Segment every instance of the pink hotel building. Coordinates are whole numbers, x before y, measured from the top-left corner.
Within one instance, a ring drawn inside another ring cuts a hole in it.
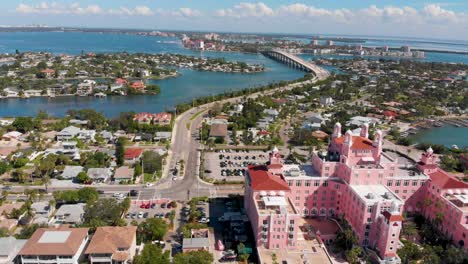
[[[353,135],[349,130],[342,136],[341,125],[337,122],[327,152],[312,152],[312,165],[299,165],[283,164],[281,156],[276,148],[271,152],[269,165],[250,166],[245,185],[245,207],[253,229],[257,247],[268,249],[283,249],[294,250],[298,242],[299,224],[302,217],[335,217],[342,216],[347,220],[363,246],[375,252],[375,256],[380,263],[400,263],[397,251],[404,212],[423,212],[428,218],[433,220],[440,217],[442,230],[457,245],[468,249],[468,184],[460,181],[438,167],[431,148],[426,151],[416,166],[409,167],[383,151],[383,139],[381,131],[377,131],[372,141],[368,137],[368,125],[363,125],[360,135]]]

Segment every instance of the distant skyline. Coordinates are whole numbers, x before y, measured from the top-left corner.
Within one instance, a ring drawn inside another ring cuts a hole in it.
[[[404,1],[395,1],[383,0],[379,1],[357,0],[332,0],[326,1],[304,0],[300,1],[280,0],[251,1],[219,0],[160,0],[156,1],[146,0],[122,1],[124,0],[26,1],[11,0],[0,4],[0,25],[17,26],[32,24],[43,24],[51,26],[131,28],[181,30],[282,33],[393,36],[463,40],[468,40],[468,1],[461,0],[429,2],[420,0]]]

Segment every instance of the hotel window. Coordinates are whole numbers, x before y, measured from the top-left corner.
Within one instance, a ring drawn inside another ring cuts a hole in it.
[[[323,187],[327,187],[328,185],[328,181],[324,181],[323,183]]]
[[[420,186],[424,186],[425,182],[423,181],[421,181],[420,184]]]
[[[404,186],[409,186],[409,180],[404,180]]]
[[[417,186],[418,185],[418,181],[417,180],[413,180],[415,181],[412,181],[412,186]]]
[[[325,167],[325,171],[329,171],[330,168],[329,167]]]
[[[302,185],[302,181],[298,180],[297,182],[296,180],[296,185],[297,187],[301,187]]]
[[[318,191],[316,189],[313,193],[314,195],[318,194]]]
[[[401,184],[401,180],[396,180],[395,185],[396,186],[400,186]]]
[[[309,194],[309,190],[307,190],[306,189],[305,194]]]
[[[340,189],[340,184],[335,184],[335,189]]]
[[[288,181],[288,185],[290,186],[293,186],[293,181]]]
[[[393,181],[392,180],[388,180],[387,182],[387,186],[392,186],[393,185]]]
[[[306,182],[305,180],[305,186],[308,187],[312,184],[311,183],[308,179]]]
[[[405,201],[406,197],[407,196],[402,196],[402,200],[403,198]]]
[[[372,206],[368,206],[367,208],[367,212],[370,213],[372,213]]]
[[[314,181],[314,186],[319,186],[320,184],[320,182],[318,181]]]
[[[378,178],[383,178],[383,173],[379,173]]]
[[[406,193],[407,193],[407,190],[404,190],[401,192]]]
[[[296,200],[300,200],[300,196],[296,196],[295,199]]]
[[[399,190],[395,190],[395,193],[398,194],[399,192]]]
[[[290,225],[294,225],[294,220],[290,220]]]

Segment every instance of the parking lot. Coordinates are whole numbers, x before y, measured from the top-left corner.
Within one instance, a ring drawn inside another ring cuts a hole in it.
[[[250,164],[263,164],[268,161],[268,152],[255,150],[219,150],[215,152],[205,152],[205,177],[217,180],[234,181],[243,181],[246,174],[247,166]]]
[[[161,218],[168,219],[171,211],[175,209],[181,205],[176,203],[176,207],[173,206],[173,203],[167,202],[155,203],[145,202],[143,203],[132,204],[128,212],[125,216],[126,221],[129,223],[134,220],[138,222],[141,222],[148,218]]]

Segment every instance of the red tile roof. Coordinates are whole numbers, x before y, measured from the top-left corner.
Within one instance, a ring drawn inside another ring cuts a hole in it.
[[[143,149],[137,148],[129,148],[131,149],[126,149],[124,153],[124,159],[133,159],[138,157],[143,153]]]
[[[396,112],[388,110],[387,110],[383,112],[383,115],[387,117],[397,117],[398,115]]]
[[[381,214],[385,215],[383,216],[389,220],[389,222],[402,221],[403,221],[403,217],[400,215],[393,215],[387,211],[385,211]]]
[[[132,83],[131,87],[134,89],[143,89],[145,88],[145,84],[141,81],[137,81],[133,83]]]
[[[251,188],[256,191],[263,191],[261,190],[269,191],[271,190],[276,191],[284,190],[282,191],[290,191],[288,184],[279,176],[275,176],[268,172],[266,166],[249,166],[249,170],[250,182]]]
[[[439,168],[436,172],[430,173],[429,175],[433,184],[434,184],[440,188],[445,189],[468,188],[468,184],[457,179],[451,176],[446,172],[443,170]]]
[[[352,149],[365,149],[370,150],[374,148],[372,144],[372,141],[366,138],[358,136],[352,136],[352,142],[353,142],[351,146]],[[346,136],[341,136],[343,137],[335,138],[334,140],[336,144],[340,145],[344,143],[345,137]]]

